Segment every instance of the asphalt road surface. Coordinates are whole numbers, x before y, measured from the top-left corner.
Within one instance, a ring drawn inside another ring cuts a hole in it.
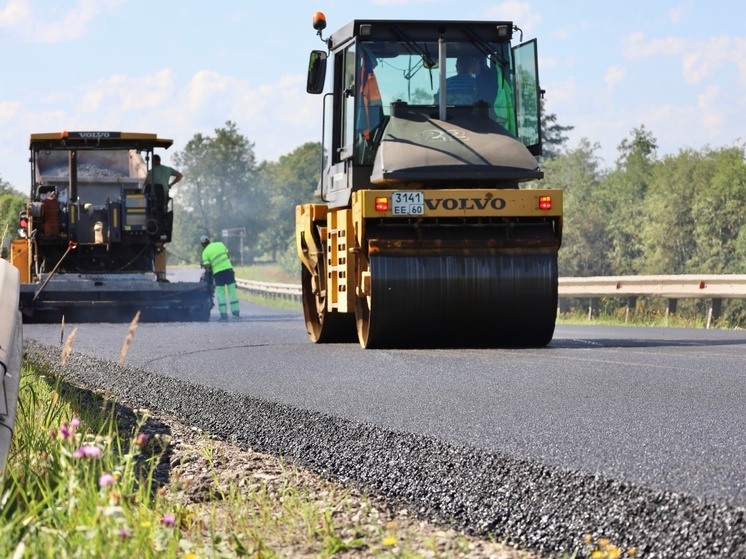
[[[362,350],[357,344],[319,345],[308,342],[301,312],[257,306],[242,302],[241,319],[218,323],[216,311],[209,323],[139,324],[127,358],[127,365],[198,385],[378,427],[389,432],[419,435],[452,445],[497,452],[515,459],[609,480],[627,486],[692,497],[701,503],[738,510],[746,507],[746,332],[739,331],[559,325],[549,346],[541,349]],[[59,325],[24,325],[24,338],[56,346],[77,326],[73,351],[110,361],[119,361],[127,324],[68,324],[62,333]],[[735,537],[743,538],[743,511]]]

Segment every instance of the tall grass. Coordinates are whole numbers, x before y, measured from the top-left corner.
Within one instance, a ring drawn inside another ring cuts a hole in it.
[[[178,556],[181,537],[175,523],[175,512],[155,488],[153,473],[165,445],[152,445],[145,436],[136,432],[148,416],[142,413],[135,429],[123,438],[118,431],[113,406],[102,399],[84,402],[80,392],[43,372],[39,375],[25,366],[22,375],[18,411],[11,449],[0,495],[0,557],[30,557],[135,557]]]

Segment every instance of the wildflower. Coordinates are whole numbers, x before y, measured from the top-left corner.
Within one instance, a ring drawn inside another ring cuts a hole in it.
[[[99,458],[102,456],[102,452],[100,448],[94,445],[83,445],[73,453],[73,457],[78,458]]]
[[[136,445],[140,447],[141,449],[145,447],[147,443],[148,439],[148,436],[144,433],[140,433],[137,438],[136,441]]]
[[[67,421],[63,421],[60,427],[60,433],[63,438],[63,439],[67,439],[71,436],[72,432],[70,431],[69,424]]]
[[[113,485],[116,481],[113,475],[105,471],[100,477],[98,482],[100,487],[107,487]]]
[[[392,546],[396,545],[397,541],[397,538],[392,536],[388,536],[383,539],[382,543],[386,546]]]
[[[119,536],[124,539],[132,536],[132,532],[130,530],[126,529],[120,529],[118,533]]]
[[[173,527],[175,524],[175,520],[176,520],[174,515],[164,515],[161,520],[161,524],[168,527]]]
[[[50,438],[55,439],[57,436],[57,430],[54,428],[50,428],[49,431]]]
[[[71,421],[70,423],[70,427],[71,427],[73,431],[78,428],[81,422],[79,418],[78,417],[74,417]]]

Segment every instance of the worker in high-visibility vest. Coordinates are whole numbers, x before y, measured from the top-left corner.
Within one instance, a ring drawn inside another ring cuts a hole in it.
[[[208,236],[202,235],[199,240],[203,248],[202,255],[202,266],[211,273],[216,289],[216,295],[221,322],[228,319],[226,297],[227,289],[231,311],[234,317],[239,317],[239,303],[237,295],[234,271],[229,256],[227,247],[221,241],[211,241]]]

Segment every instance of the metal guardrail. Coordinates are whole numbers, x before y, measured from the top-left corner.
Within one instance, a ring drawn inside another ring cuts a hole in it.
[[[16,414],[20,381],[23,339],[22,332],[22,320],[19,310],[20,287],[18,270],[7,261],[0,259],[0,477],[5,467],[12,437]]]
[[[300,301],[302,296],[302,289],[300,285],[264,282],[248,280],[236,279],[237,288],[241,289],[247,292],[275,298],[282,298]]]
[[[746,298],[746,275],[658,275],[654,276],[624,276],[572,278],[559,278],[559,297],[571,297],[652,296],[672,299],[685,298],[711,299]]]
[[[657,297],[667,299],[666,318],[675,313],[678,300],[686,298],[707,300],[708,304],[705,327],[709,329],[713,321],[719,317],[723,299],[746,299],[746,275],[736,275],[689,274],[685,275],[624,276],[573,278],[559,278],[559,298],[589,298],[588,315],[590,319],[596,314],[599,297],[627,297],[627,316],[634,310],[637,296]],[[560,300],[559,313],[563,306]]]

